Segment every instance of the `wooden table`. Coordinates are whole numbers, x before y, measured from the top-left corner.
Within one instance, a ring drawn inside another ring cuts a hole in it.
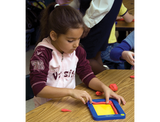
[[[117,31],[133,31],[134,29],[134,22],[128,23],[124,21],[117,21],[116,30]]]
[[[27,113],[26,114],[26,121],[29,122],[95,122],[97,121],[93,120],[92,116],[87,106],[82,103],[82,102],[71,97],[63,97],[65,98],[60,98],[54,99],[38,107]],[[108,86],[112,83],[116,83],[118,87],[118,91],[116,93],[123,96],[127,102],[126,105],[121,105],[122,108],[126,114],[126,119],[112,120],[98,121],[101,122],[134,122],[134,79],[129,78],[131,77],[129,76],[134,75],[134,70],[106,70],[97,75],[97,76],[100,80]],[[100,99],[105,97],[103,96],[97,96],[95,95],[95,91],[88,88],[82,83],[75,87],[78,89],[84,90],[86,91],[91,95],[92,99]],[[62,107],[70,110],[73,112],[61,112]]]
[[[127,23],[124,21],[117,21],[116,30],[117,31],[122,31],[120,30],[125,31],[133,31],[134,29],[134,22],[128,23]],[[124,5],[127,9],[130,14],[133,15],[134,15],[134,0],[124,0],[122,1]]]

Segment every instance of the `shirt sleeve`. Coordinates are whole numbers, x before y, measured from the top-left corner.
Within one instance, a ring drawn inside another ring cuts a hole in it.
[[[49,62],[51,58],[52,54],[51,56],[51,49],[46,48],[42,46],[38,46],[40,47],[37,47],[33,54],[32,58],[31,56],[30,65],[30,82],[34,95],[37,96],[37,95],[46,85],[47,78],[49,67]]]
[[[133,31],[124,39],[131,47],[131,49],[134,49],[134,31]]]
[[[124,40],[118,45],[118,46],[112,49],[110,53],[110,58],[113,60],[118,61],[122,60],[120,61],[124,61],[124,60],[119,58],[121,57],[123,51],[127,51],[131,50],[131,48],[129,44]]]
[[[124,16],[127,12],[128,11],[126,7],[125,7],[123,3],[122,3],[119,13],[120,16]]]
[[[90,6],[87,10],[83,18],[85,25],[89,28],[91,28],[102,20],[104,17],[110,10],[114,2],[114,0],[92,0],[90,4]]]
[[[76,72],[79,76],[79,77],[82,81],[83,82],[86,84],[87,87],[91,79],[95,77],[95,76],[92,70],[88,60],[86,58],[86,54],[85,50],[81,47],[79,46],[76,50],[76,54],[78,58],[78,62]]]

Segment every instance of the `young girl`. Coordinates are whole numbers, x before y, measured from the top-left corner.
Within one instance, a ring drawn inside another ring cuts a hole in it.
[[[90,95],[86,91],[75,89],[75,73],[77,73],[84,84],[85,84],[93,90],[97,90],[103,92],[106,98],[106,102],[108,103],[110,97],[117,99],[119,103],[126,103],[123,97],[118,95],[111,90],[97,78],[95,76],[90,67],[89,62],[86,58],[86,53],[83,48],[79,46],[80,39],[83,32],[84,25],[81,14],[76,10],[69,6],[59,6],[52,3],[45,9],[43,15],[41,19],[41,35],[40,40],[43,41],[38,44],[30,61],[30,79],[32,88],[35,96],[34,99],[35,105],[36,107],[48,101],[53,98],[60,97],[70,96],[77,99],[81,100],[85,104],[89,100],[92,104],[92,99]]]

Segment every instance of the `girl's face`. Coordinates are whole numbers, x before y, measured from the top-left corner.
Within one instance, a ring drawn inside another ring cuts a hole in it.
[[[53,46],[60,52],[63,53],[71,53],[76,50],[76,49],[79,45],[80,39],[82,35],[83,31],[83,28],[73,29],[71,27],[71,30],[70,28],[66,34],[61,34],[57,37],[55,41],[52,41]]]

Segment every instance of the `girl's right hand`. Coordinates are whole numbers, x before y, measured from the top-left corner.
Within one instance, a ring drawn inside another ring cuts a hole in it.
[[[85,105],[87,101],[88,102],[89,99],[91,105],[92,101],[92,99],[90,95],[85,91],[81,90],[73,89],[72,90],[71,89],[69,93],[70,95],[70,96],[76,99],[77,99],[81,100]],[[85,100],[86,98],[86,102]],[[84,100],[84,98],[85,98],[85,99]]]

